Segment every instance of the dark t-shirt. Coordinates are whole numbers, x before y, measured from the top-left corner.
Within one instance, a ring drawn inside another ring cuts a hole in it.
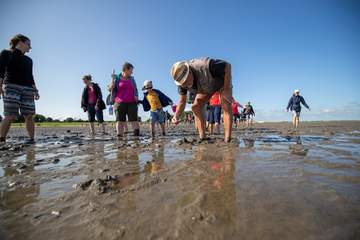
[[[226,64],[228,63],[223,60],[217,59],[210,59],[209,67],[211,75],[215,78],[218,78],[223,79],[224,77]],[[197,90],[197,79],[194,79],[194,81],[193,85],[191,89],[187,89],[180,86],[178,88],[178,93],[181,95],[186,95],[188,91],[192,93],[192,94],[196,94]]]
[[[12,51],[7,50],[3,50],[0,54],[0,78],[3,78],[5,83],[15,84],[25,86],[31,86],[34,84],[33,71],[33,65],[31,57],[25,56],[20,50],[16,49]]]

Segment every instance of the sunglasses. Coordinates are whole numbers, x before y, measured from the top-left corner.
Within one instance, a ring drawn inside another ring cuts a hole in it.
[[[29,46],[27,47],[31,47],[31,42],[27,41],[23,42],[27,45]]]

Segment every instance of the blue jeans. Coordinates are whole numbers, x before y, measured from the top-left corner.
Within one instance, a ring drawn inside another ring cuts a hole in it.
[[[157,123],[157,122],[161,124],[164,124],[165,122],[165,114],[162,109],[157,109],[159,110],[151,111],[150,113],[150,117],[151,123]]]

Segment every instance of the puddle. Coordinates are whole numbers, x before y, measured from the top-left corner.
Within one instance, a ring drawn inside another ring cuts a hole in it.
[[[330,239],[338,235],[340,239],[348,233],[354,232],[358,225],[360,190],[360,145],[353,141],[357,136],[335,135],[330,137],[311,135],[292,136],[282,135],[267,129],[254,130],[259,132],[255,137],[250,130],[236,136],[240,144],[226,145],[216,139],[210,144],[178,144],[182,132],[173,132],[170,136],[152,142],[150,138],[143,137],[137,140],[129,136],[127,143],[137,145],[133,147],[124,146],[118,148],[118,142],[112,142],[107,138],[83,141],[80,145],[75,136],[60,141],[54,138],[54,145],[48,148],[38,145],[34,148],[25,150],[22,155],[0,164],[1,189],[0,216],[9,216],[9,212],[14,213],[11,218],[0,219],[1,226],[13,221],[14,233],[18,235],[18,224],[22,219],[23,212],[28,211],[33,215],[31,207],[43,212],[49,211],[48,206],[54,206],[62,211],[60,218],[54,218],[50,221],[43,220],[36,231],[31,225],[23,227],[24,232],[33,234],[35,239],[41,239],[42,231],[50,239],[56,238],[56,233],[68,231],[73,223],[70,219],[89,219],[93,224],[91,229],[82,233],[79,238],[117,238],[118,226],[124,226],[126,238],[133,239],[155,238],[162,237],[171,239],[175,236],[195,237],[199,239],[234,239],[234,236],[246,236],[250,239],[292,239],[295,235],[299,239],[311,239],[319,236]],[[73,190],[73,184],[106,179],[116,176],[105,194],[81,189]],[[64,202],[56,200],[62,193],[69,197]],[[23,167],[24,171],[21,175],[12,173],[19,167]],[[189,131],[183,135],[194,139],[193,133]],[[97,205],[93,212],[87,209],[91,204]],[[78,221],[79,229],[89,223]],[[63,219],[58,226],[56,219]],[[15,183],[13,187],[9,187],[9,182]],[[19,232],[18,239],[24,237]],[[92,235],[99,230],[99,235]]]
[[[43,199],[49,199],[53,198],[70,191],[73,190],[73,185],[84,181],[88,178],[87,177],[86,175],[82,175],[78,176],[74,176],[70,178],[60,178],[52,179],[51,181],[41,184],[39,188],[38,198]]]

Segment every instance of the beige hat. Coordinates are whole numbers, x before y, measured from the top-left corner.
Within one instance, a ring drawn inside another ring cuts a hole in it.
[[[180,86],[184,84],[189,74],[190,68],[189,69],[189,64],[186,62],[175,62],[177,63],[173,64],[171,71],[171,74],[174,80],[176,85]]]
[[[153,82],[149,80],[145,80],[143,86],[142,90],[145,90],[153,87],[152,83]]]

